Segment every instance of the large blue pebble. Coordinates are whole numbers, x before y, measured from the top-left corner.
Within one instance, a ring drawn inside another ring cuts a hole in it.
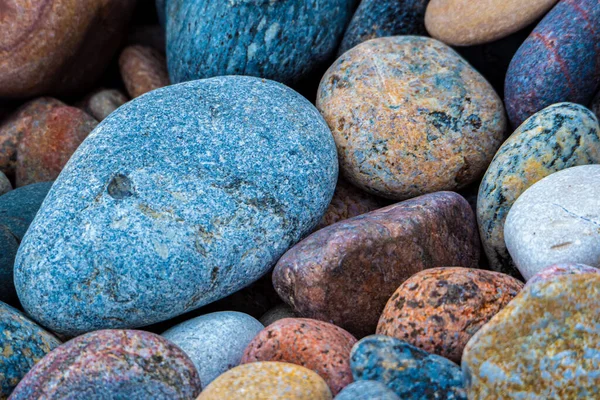
[[[380,382],[366,380],[364,381],[356,381],[347,386],[336,396],[334,400],[401,400],[392,390],[388,389],[386,385]]]
[[[9,192],[0,197],[0,301],[15,305],[17,301],[16,291],[13,282],[13,267],[19,244],[35,216],[52,185],[52,181],[25,186]]]
[[[355,0],[229,0],[225,1],[205,0],[169,0],[167,6],[167,57],[169,74],[172,82],[177,83],[195,79],[226,75],[246,75],[262,77],[289,84],[293,83],[314,71],[333,55],[342,38],[344,29],[352,16]]]
[[[36,319],[56,332],[74,335],[102,328],[133,328],[166,320],[222,298],[254,282],[269,270],[283,253],[305,235],[319,222],[332,197],[338,174],[337,154],[331,132],[316,108],[294,91],[278,83],[249,77],[221,77],[171,86],[151,92],[121,107],[101,123],[80,146],[58,178],[21,244],[15,265],[15,285],[24,308]]]
[[[354,345],[351,354],[351,369],[355,380],[373,380],[381,382],[391,389],[402,399],[422,400],[427,399],[446,399],[450,400],[467,399],[460,367],[446,358],[428,353],[403,341],[390,337],[378,335],[373,335],[362,339]]]

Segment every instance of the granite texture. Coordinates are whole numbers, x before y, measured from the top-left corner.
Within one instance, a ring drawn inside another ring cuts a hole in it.
[[[237,312],[217,312],[198,317],[179,324],[163,333],[162,336],[178,346],[191,358],[199,374],[202,387],[205,387],[217,377],[228,370],[240,364],[244,350],[252,340],[264,327],[261,323],[249,315]]]
[[[243,364],[261,361],[280,361],[300,365],[316,372],[326,381],[333,395],[335,395],[352,381],[352,375],[349,362],[350,351],[357,340],[350,334],[337,326],[325,322],[302,318],[286,318],[269,325],[253,338],[245,350],[242,360]]]
[[[444,267],[425,270],[414,275],[403,283],[389,300],[380,318],[376,333],[397,338],[431,353],[439,355],[459,363],[465,346],[469,339],[486,323],[518,294],[524,284],[509,276],[495,272],[475,269]]]
[[[519,275],[506,248],[504,237],[504,226],[509,210],[520,195],[528,188],[541,179],[555,172],[578,165],[600,163],[600,127],[596,118],[586,107],[572,103],[560,103],[548,107],[532,116],[520,126],[500,148],[491,163],[480,185],[477,208],[477,213],[480,235],[491,269],[508,274]]]
[[[0,304],[0,399],[7,399],[15,387],[30,369],[49,352],[60,345],[60,341],[30,320],[17,310],[1,302]]]
[[[282,1],[260,0],[253,1],[241,0],[218,2],[211,0],[170,0],[167,5],[167,59],[170,78],[174,83],[223,75],[245,75],[256,76],[291,84],[312,73],[333,56],[342,38],[344,30],[352,15],[355,0],[294,0]]]
[[[227,372],[219,377],[203,390],[197,400],[278,400],[282,399],[291,400],[332,400],[332,395],[324,380],[314,372],[301,366],[282,362],[258,362],[239,366]]]
[[[414,36],[398,36],[374,39],[361,44],[346,53],[333,64],[322,79],[317,96],[317,106],[332,130],[340,159],[340,167],[345,178],[362,189],[383,197],[400,200],[442,190],[458,190],[477,180],[484,172],[504,138],[506,123],[502,102],[488,82],[451,48],[433,39]]]
[[[339,56],[361,43],[375,38],[392,36],[413,35],[425,36],[427,33],[424,20],[426,7],[430,0],[362,0],[358,8],[354,14],[347,28],[338,51]]]
[[[3,0],[0,9],[0,97],[24,98],[47,94],[67,94],[80,93],[93,84],[104,71],[118,47],[135,5],[135,0],[45,0],[41,1]]]
[[[552,174],[532,186],[521,195],[514,204],[507,217],[504,229],[504,235],[508,251],[523,277],[527,280],[547,266],[560,263],[580,263],[600,268],[600,165],[585,165],[571,168]]]
[[[377,381],[363,380],[365,381],[356,381],[347,386],[336,396],[334,400],[401,400],[392,390],[388,389],[386,385]]]
[[[559,276],[579,274],[595,274],[600,273],[600,269],[583,264],[566,263],[564,264],[558,264],[552,265],[541,270],[532,277],[526,282],[526,286],[529,286],[535,283],[543,281],[549,281],[554,279]]]
[[[98,121],[102,121],[118,108],[130,100],[120,91],[115,89],[102,89],[92,93],[82,100],[78,105],[81,109],[93,117]]]
[[[600,295],[600,275],[596,274],[560,275],[551,280],[538,282],[528,286],[503,310],[498,314],[471,339],[466,347],[462,363],[469,399],[594,399],[600,397],[600,376],[598,372],[600,365],[600,313],[597,300]]]
[[[316,109],[297,93],[278,83],[249,77],[221,77],[171,86],[156,90],[126,104],[103,121],[80,147],[56,181],[45,203],[21,245],[15,267],[15,282],[23,306],[35,318],[54,331],[73,335],[100,328],[131,328],[163,321],[223,298],[254,282],[267,272],[285,251],[313,229],[322,217],[332,197],[337,179],[337,157],[331,133]]]
[[[11,396],[11,400],[48,399],[96,400],[94,399],[179,399],[192,400],[201,392],[200,380],[192,362],[181,349],[160,336],[147,332],[131,330],[100,330],[80,336],[56,348],[31,369],[21,381]]]
[[[52,185],[52,182],[34,184],[19,188],[0,196],[0,301],[6,302],[13,305],[17,305],[18,300],[13,281],[13,269],[16,255],[22,239],[40,207]]]
[[[165,58],[159,51],[147,46],[134,45],[125,48],[122,52],[119,58],[119,65],[122,78],[124,83],[131,98],[135,98],[150,91],[170,85]]]
[[[355,380],[375,380],[383,383],[397,394],[401,399],[414,400],[444,399],[449,400],[467,400],[462,380],[462,375],[459,366],[444,358],[436,355],[432,355],[403,341],[390,337],[378,335],[372,335],[361,340],[353,347],[351,355],[351,368]]]
[[[388,299],[403,282],[417,272],[442,265],[452,265],[477,268],[480,251],[475,219],[469,204],[458,194],[451,192],[441,192],[419,197],[335,224],[314,233],[292,248],[278,261],[273,274],[273,283],[281,298],[300,315],[337,324],[359,338],[375,332],[378,319]]]
[[[505,83],[505,103],[510,122],[516,127],[522,124],[528,117],[552,104],[566,101],[587,105],[592,99],[600,82],[600,49],[597,44],[600,40],[600,3],[596,0],[562,0],[546,15],[519,49],[510,64]]]
[[[10,181],[4,173],[0,171],[0,196],[5,194],[12,190],[14,190]]]
[[[266,327],[270,325],[275,322],[285,318],[296,318],[297,316],[289,305],[285,304],[281,304],[271,309],[266,313],[260,317],[259,321]]]
[[[459,46],[469,46],[491,42],[505,37],[525,27],[542,16],[556,4],[558,0],[504,0],[500,3],[496,0],[480,0],[476,2],[468,0],[430,0],[425,16],[425,25],[429,34],[433,37],[450,45]]]

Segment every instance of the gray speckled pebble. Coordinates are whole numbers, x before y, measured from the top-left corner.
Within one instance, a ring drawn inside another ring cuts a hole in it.
[[[163,333],[162,336],[179,346],[193,361],[197,369],[203,387],[205,387],[216,378],[223,373],[239,364],[246,347],[252,340],[264,327],[259,321],[244,313],[227,311],[212,313],[198,317],[179,324]]]
[[[13,189],[11,183],[3,172],[0,172],[0,195],[3,195],[7,193]]]
[[[285,304],[281,304],[271,309],[260,318],[260,322],[266,327],[279,320],[286,318],[297,318],[297,316],[289,305]]]
[[[567,169],[548,176],[532,186],[521,195],[514,204],[507,217],[504,229],[504,234],[508,250],[521,274],[526,280],[549,265],[563,263],[579,263],[600,268],[600,165],[586,165]]]
[[[222,298],[248,285],[266,273],[283,253],[310,231],[321,219],[332,197],[338,174],[336,151],[331,132],[314,106],[291,89],[272,81],[237,76],[216,78],[169,86],[146,94],[122,106],[101,123],[80,146],[57,180],[22,243],[15,264],[15,285],[24,308],[44,325],[59,333],[76,334],[102,328],[133,328],[166,320]]]
[[[401,400],[392,390],[388,389],[386,385],[377,381],[364,380],[355,382],[347,386],[336,396],[334,400]]]

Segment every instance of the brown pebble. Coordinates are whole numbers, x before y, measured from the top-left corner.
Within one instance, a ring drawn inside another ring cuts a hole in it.
[[[124,49],[119,59],[119,64],[122,77],[130,97],[135,98],[150,91],[166,86],[170,84],[165,57],[156,50],[150,47],[135,45]]]

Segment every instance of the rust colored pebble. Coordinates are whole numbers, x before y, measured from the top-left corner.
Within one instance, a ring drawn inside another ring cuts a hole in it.
[[[486,323],[517,295],[523,287],[523,283],[508,275],[490,271],[455,267],[429,269],[416,274],[403,283],[389,300],[380,318],[376,333],[398,338],[429,352],[440,355],[458,363],[461,359],[463,350],[470,338]]]
[[[33,183],[51,181],[56,179],[72,155],[82,142],[95,127],[98,123],[94,118],[77,108],[59,105],[31,118],[24,131],[17,150],[16,178],[16,186],[19,187]]]
[[[477,267],[480,253],[476,222],[473,212],[465,199],[453,192],[439,192],[416,198],[390,206],[332,225],[312,234],[287,252],[278,262],[273,273],[273,283],[280,297],[301,316],[330,322],[343,328],[358,337],[374,333],[381,313],[390,297],[401,284],[412,275],[425,269],[449,265]]]
[[[357,340],[351,334],[336,326],[325,322],[301,318],[287,318],[275,322],[261,331],[246,348],[242,360],[242,364],[261,361],[278,361],[301,365],[318,373],[327,383],[334,395],[336,394],[353,381],[349,360],[351,349]]]
[[[166,86],[170,84],[165,57],[155,49],[146,46],[134,45],[124,49],[119,59],[119,64],[122,77],[130,97],[135,98],[150,91]]]

